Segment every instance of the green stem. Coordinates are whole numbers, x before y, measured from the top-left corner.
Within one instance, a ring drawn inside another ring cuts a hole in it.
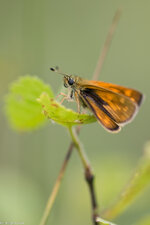
[[[111,43],[113,38],[113,36],[116,30],[118,23],[119,22],[122,11],[121,7],[120,9],[119,7],[115,14],[113,18],[113,20],[107,35],[103,48],[99,57],[97,65],[95,71],[93,75],[93,79],[96,80],[98,80],[99,75],[101,72],[102,68],[104,64],[105,59],[107,55],[108,51],[110,48]]]
[[[133,200],[135,200],[138,195],[150,184],[150,149],[149,144],[148,144],[145,149],[144,155],[141,159],[134,173],[128,183],[123,190],[117,201],[109,208],[106,211],[102,212],[103,217],[108,219],[112,219],[115,218],[123,212],[123,210],[129,206]]]
[[[90,166],[89,162],[85,153],[82,145],[81,144],[76,132],[73,128],[74,127],[69,127],[68,130],[69,128],[69,132],[73,142],[78,152],[81,159],[83,165],[85,169],[89,168]]]
[[[68,150],[63,163],[58,176],[54,186],[51,194],[50,195],[46,206],[41,220],[40,225],[46,225],[46,223],[48,219],[49,213],[50,215],[51,210],[56,198],[58,192],[60,187],[61,182],[65,172],[66,168],[67,165],[71,155],[74,145],[74,144],[72,141],[71,143]]]

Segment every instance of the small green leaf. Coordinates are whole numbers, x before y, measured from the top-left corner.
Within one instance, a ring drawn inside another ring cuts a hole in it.
[[[40,97],[38,101],[40,102],[43,108],[43,111],[46,116],[50,119],[62,125],[67,126],[71,126],[79,124],[86,124],[91,123],[96,121],[95,117],[90,115],[83,114],[79,114],[70,109],[65,108],[65,107],[54,100],[55,99],[50,98],[48,94],[44,93],[40,96]]]
[[[35,76],[34,76],[27,75],[20,78],[16,81],[11,84],[9,93],[6,97],[5,106],[6,113],[12,127],[17,130],[26,131],[35,129],[42,125],[45,121],[45,117],[42,113],[42,109],[41,105],[37,102],[37,97],[38,99],[42,92],[48,93],[49,97],[53,98],[53,93],[50,87],[42,82],[40,79]]]
[[[135,171],[135,172],[129,182],[126,186],[118,199],[118,201],[110,208],[103,213],[103,216],[108,219],[110,219],[114,218],[122,212],[136,197],[149,185],[150,185],[150,142],[148,142],[144,150],[144,154],[139,163]]]

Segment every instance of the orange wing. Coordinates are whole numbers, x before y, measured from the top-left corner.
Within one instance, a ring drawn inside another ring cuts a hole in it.
[[[122,86],[121,86],[114,84],[104,82],[100,81],[93,81],[83,80],[83,85],[82,82],[81,80],[80,85],[82,85],[87,88],[94,89],[99,89],[100,87],[105,89],[113,91],[113,92],[121,94],[129,98],[139,106],[140,106],[141,102],[142,102],[143,96],[139,91],[129,88]]]
[[[111,131],[115,131],[119,130],[119,126],[130,122],[137,111],[137,106],[134,101],[133,101],[128,97],[122,94],[113,92],[113,91],[100,87],[94,87],[89,85],[87,89],[87,87],[81,90],[80,91],[80,95],[84,103],[90,108],[97,118],[102,124],[104,127]]]
[[[119,126],[111,117],[112,116],[107,113],[102,109],[97,104],[91,97],[83,95],[81,95],[81,100],[82,98],[84,102],[87,106],[94,114],[98,120],[103,126],[105,128],[109,131],[112,132],[118,132],[120,131],[120,127]]]

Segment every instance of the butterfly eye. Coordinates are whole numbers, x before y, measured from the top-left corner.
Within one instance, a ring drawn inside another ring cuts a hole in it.
[[[74,80],[71,78],[69,78],[68,83],[69,85],[73,85],[74,84]]]

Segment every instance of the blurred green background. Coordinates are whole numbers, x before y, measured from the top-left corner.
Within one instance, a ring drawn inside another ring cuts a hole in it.
[[[50,83],[55,93],[56,93],[62,82],[62,78],[49,71],[49,67],[57,65],[65,72],[79,75],[84,78],[91,79],[95,67],[114,15],[118,7],[123,6],[123,12],[100,76],[100,80],[114,83],[138,89],[145,94],[146,98],[135,120],[123,129],[120,133],[115,135],[108,133],[97,123],[86,125],[82,128],[80,137],[96,174],[96,189],[98,201],[101,208],[107,207],[117,196],[121,189],[131,176],[143,152],[143,146],[149,138],[150,130],[149,124],[150,106],[150,90],[149,86],[150,80],[150,31],[149,27],[150,17],[150,1],[146,0],[113,0],[77,1],[67,0],[62,1],[46,0],[42,1],[28,0],[1,0],[0,15],[1,32],[0,39],[0,90],[1,100],[0,125],[0,221],[6,221],[23,222],[28,225],[35,225],[39,224],[45,205],[58,173],[70,142],[69,136],[66,129],[56,124],[50,124],[39,130],[28,133],[16,133],[10,128],[3,111],[3,99],[8,90],[9,84],[21,75],[30,74],[37,75],[46,82]],[[49,219],[48,224],[75,225],[91,225],[91,209],[88,189],[84,180],[82,166],[76,151],[74,151],[68,166],[61,188]],[[119,225],[133,224],[149,212],[149,203],[150,189],[148,189],[121,215],[114,221]],[[66,105],[71,108],[72,103]]]

